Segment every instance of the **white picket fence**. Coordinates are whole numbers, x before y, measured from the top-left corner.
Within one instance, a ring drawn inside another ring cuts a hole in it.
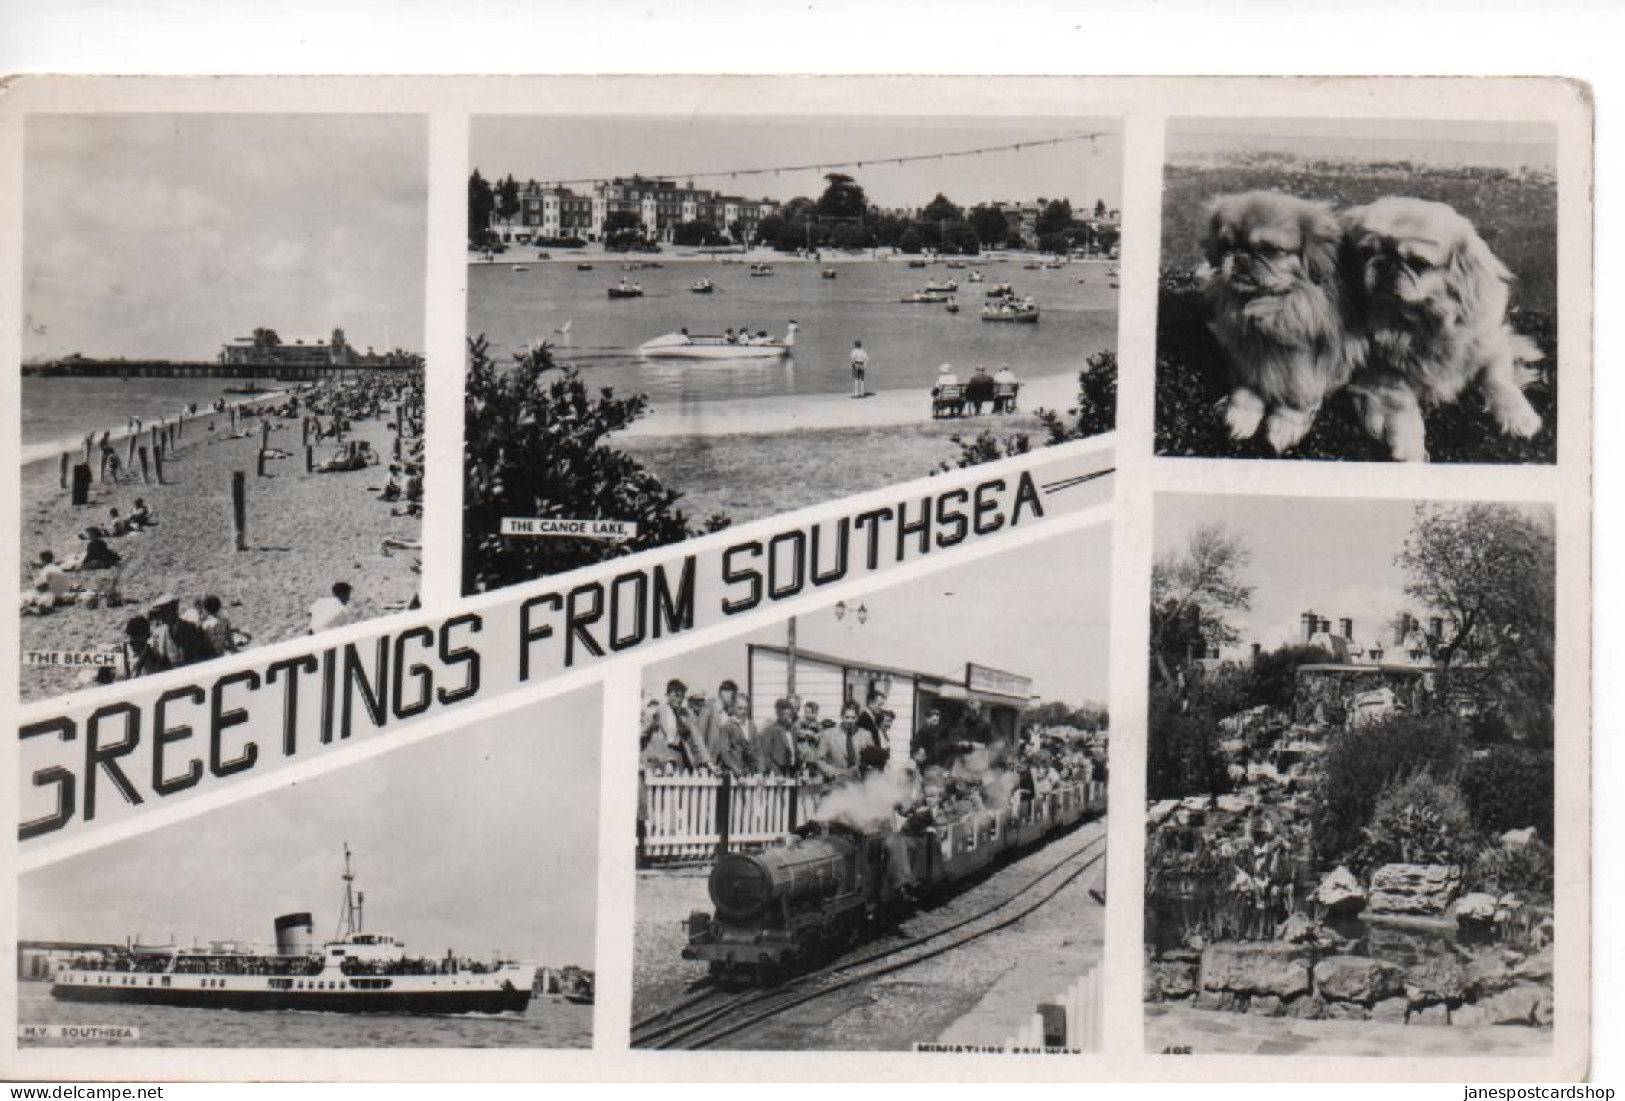
[[[1103,990],[1099,965],[1087,970],[1082,977],[1064,992],[1041,1002],[1026,1024],[1004,1043],[1007,1049],[1057,1047],[1088,1052],[1101,1051]]]
[[[715,855],[719,839],[719,806],[725,781],[718,775],[683,772],[670,775],[644,774],[645,809],[642,857],[648,862],[702,859]],[[731,851],[763,847],[784,837],[794,826],[806,822],[826,786],[810,779],[757,775],[732,778],[728,786],[728,846]],[[791,810],[793,801],[797,810],[792,823]]]

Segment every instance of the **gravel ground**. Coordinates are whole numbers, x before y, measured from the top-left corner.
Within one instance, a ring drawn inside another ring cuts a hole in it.
[[[1015,1031],[1041,999],[1060,992],[1103,958],[1104,908],[1087,893],[1103,876],[1103,864],[1096,865],[1031,915],[962,949],[804,1006],[763,1024],[756,1033],[727,1041],[732,1048],[756,1050],[903,1050],[944,1037],[999,1042]],[[634,1018],[640,1017],[685,995],[688,985],[704,976],[704,966],[680,960],[684,920],[692,909],[709,909],[704,871],[641,874],[634,948]],[[1105,834],[1105,821],[1092,822],[1003,867],[956,895],[907,919],[900,932],[914,936],[965,918],[1010,893],[1064,857]],[[873,942],[857,951],[865,955],[879,945]]]

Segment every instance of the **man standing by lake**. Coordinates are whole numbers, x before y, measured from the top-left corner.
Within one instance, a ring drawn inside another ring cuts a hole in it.
[[[867,396],[865,375],[867,366],[869,362],[869,355],[864,349],[861,340],[855,340],[850,357],[853,385],[852,398],[863,398]]]

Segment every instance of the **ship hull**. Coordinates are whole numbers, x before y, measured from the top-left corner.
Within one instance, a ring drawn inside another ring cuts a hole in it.
[[[52,996],[63,1001],[103,1004],[147,1005],[183,1008],[247,1011],[288,1011],[386,1015],[433,1015],[525,1013],[531,999],[531,991],[508,984],[507,988],[435,990],[343,991],[292,991],[236,989],[169,989],[138,987],[104,987],[59,983],[52,988]]]

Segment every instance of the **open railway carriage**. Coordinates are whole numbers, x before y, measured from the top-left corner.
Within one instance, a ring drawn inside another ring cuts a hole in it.
[[[716,914],[692,913],[684,958],[708,962],[713,976],[736,981],[766,981],[831,949],[868,938],[885,918],[909,903],[892,884],[904,877],[890,875],[889,860],[907,859],[916,897],[935,895],[987,869],[1004,855],[1028,848],[1106,808],[1104,783],[1068,784],[1031,801],[1021,813],[1009,808],[974,813],[916,834],[897,834],[888,827],[864,831],[836,822],[811,822],[790,841],[755,854],[729,853],[714,865],[708,887]]]

